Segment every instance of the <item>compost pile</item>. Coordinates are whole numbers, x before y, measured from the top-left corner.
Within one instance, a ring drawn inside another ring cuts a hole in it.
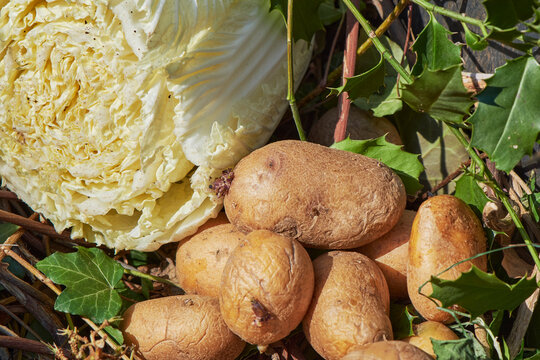
[[[226,360],[455,359],[532,360],[540,358],[539,252],[540,246],[540,101],[540,67],[536,58],[540,28],[540,4],[537,0],[437,6],[424,0],[215,1],[27,1],[0,1],[0,243],[0,359],[147,359]]]

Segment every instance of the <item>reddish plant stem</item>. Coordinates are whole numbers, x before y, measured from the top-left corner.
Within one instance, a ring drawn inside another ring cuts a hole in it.
[[[402,59],[401,57],[400,64],[402,65],[405,58],[408,50],[411,32],[412,20],[412,14],[413,8],[412,4],[408,4],[408,14],[407,29],[405,42],[403,50]],[[400,74],[398,73],[396,81],[398,85],[396,89],[398,97],[400,96],[399,81],[400,83]]]
[[[63,239],[68,240],[71,238],[66,233],[60,234],[56,232],[54,228],[50,225],[41,223],[22,216],[18,215],[2,210],[0,210],[0,220],[21,226],[26,229],[36,231],[49,236]]]
[[[345,83],[347,78],[354,76],[356,58],[358,41],[359,24],[356,20],[352,13],[348,10],[346,17],[347,34],[346,43],[344,54],[342,81],[343,86]],[[348,92],[343,92],[340,97],[340,115],[335,128],[334,137],[334,142],[338,142],[345,139],[351,101]],[[353,4],[357,7],[359,6],[359,0],[353,0]]]
[[[6,190],[0,190],[0,198],[5,199],[18,199],[16,194],[10,191]]]
[[[46,345],[38,341],[28,339],[24,338],[0,335],[0,345],[1,347],[17,349],[31,352],[35,353],[52,355],[53,353],[51,349]]]

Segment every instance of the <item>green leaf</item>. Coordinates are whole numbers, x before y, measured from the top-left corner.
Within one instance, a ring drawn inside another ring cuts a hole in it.
[[[437,340],[432,338],[431,340],[434,352],[437,360],[454,360],[458,359],[463,360],[487,360],[488,358],[484,351],[475,346],[475,341],[470,336],[465,338],[456,340]]]
[[[104,331],[111,337],[112,337],[115,342],[120,345],[124,343],[124,340],[122,332],[120,330],[113,327],[109,325],[104,328]]]
[[[2,261],[8,264],[8,269],[11,273],[17,277],[23,279],[26,273],[24,269],[19,263],[9,256],[6,256]],[[20,228],[18,227],[20,226],[9,223],[0,224],[0,243],[3,243]],[[0,286],[0,289],[4,288]]]
[[[456,185],[455,196],[459,198],[469,205],[474,210],[477,215],[481,218],[484,207],[489,200],[478,184],[475,178],[470,174],[464,174],[456,181]]]
[[[412,75],[417,76],[421,74],[427,69],[434,71],[440,70],[444,70],[463,63],[460,54],[460,47],[448,39],[449,31],[436,20],[432,15],[429,22],[419,35],[412,48],[417,54],[417,60],[412,70]]]
[[[341,19],[341,18],[346,12],[346,7],[342,6],[335,7],[333,0],[323,0],[319,7],[318,13],[321,21],[324,26],[327,26]],[[342,5],[341,1],[339,4]]]
[[[408,307],[413,305],[405,305],[394,303],[390,303],[390,317],[393,329],[394,339],[399,340],[414,335],[413,326],[414,320],[418,318],[418,316],[412,315]]]
[[[20,226],[9,223],[2,223],[4,224],[0,224],[0,243],[3,243],[20,228],[18,227]]]
[[[420,178],[420,182],[429,190],[438,184],[450,174],[461,166],[468,158],[468,153],[462,145],[452,133],[448,127],[426,114],[421,114],[414,111],[409,107],[405,105],[403,110],[393,116],[405,147],[405,150],[412,153],[419,153],[422,162],[425,169]],[[441,191],[448,194],[454,192],[455,182],[450,182],[447,186],[443,187]]]
[[[384,136],[375,139],[361,140],[352,140],[348,138],[331,146],[333,148],[352,152],[364,155],[378,160],[384,163],[398,174],[404,183],[407,193],[414,196],[422,187],[418,180],[419,175],[423,172],[423,167],[421,163],[418,159],[418,155],[408,153],[402,150],[402,146],[395,145],[386,141]]]
[[[296,41],[302,39],[310,42],[315,32],[324,29],[323,24],[319,15],[319,7],[324,0],[294,0],[293,5],[293,39]],[[286,24],[287,23],[288,1],[286,0],[270,0],[270,11],[276,10],[281,13]]]
[[[456,304],[461,306],[466,309],[470,314],[473,319],[489,310],[513,310],[534,292],[538,287],[534,278],[528,279],[524,277],[514,284],[510,285],[500,280],[493,274],[489,274],[482,271],[473,265],[471,270],[461,274],[459,278],[455,280],[446,280],[431,276],[431,281],[433,289],[432,297],[441,301],[442,307],[448,307]]]
[[[494,26],[503,29],[509,29],[514,27],[521,21],[525,21],[534,15],[534,0],[514,0],[510,1],[506,0],[484,0],[483,3],[487,13],[486,24]]]
[[[123,268],[101,250],[96,248],[90,248],[78,247],[76,253],[56,253],[37,263],[36,267],[54,282],[67,287],[56,299],[55,306],[56,310],[89,317],[94,321],[100,323],[119,314],[122,304],[122,300],[116,289],[120,286],[123,273]]]
[[[384,62],[382,55],[377,65],[363,73],[347,79],[343,86],[336,88],[330,88],[330,95],[338,95],[345,91],[348,92],[350,99],[355,99],[361,97],[368,97],[379,90],[384,84],[384,75],[385,77]]]
[[[518,163],[525,154],[531,154],[535,142],[540,131],[540,122],[537,117],[540,112],[540,102],[537,97],[540,92],[540,67],[534,58],[529,56],[524,56],[511,61],[496,70],[494,76],[486,80],[487,86],[477,97],[479,102],[478,108],[468,121],[473,125],[471,144],[487,153],[498,169],[508,172]]]
[[[463,84],[461,75],[462,65],[456,65],[445,70],[436,70],[426,69],[419,78],[414,79],[413,84],[405,84],[402,91],[402,99],[412,108],[416,111],[422,113],[427,113],[434,119],[459,123],[463,120],[464,116],[469,114],[469,109],[474,105],[470,95],[466,90]]]
[[[465,34],[465,39],[468,47],[474,50],[479,51],[483,50],[489,45],[488,41],[484,38],[482,38],[478,35],[473,32],[467,27],[466,23],[462,22],[462,26],[464,30]]]

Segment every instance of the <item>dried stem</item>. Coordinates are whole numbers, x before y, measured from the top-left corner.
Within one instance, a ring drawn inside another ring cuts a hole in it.
[[[9,310],[6,306],[0,304],[0,309],[7,314],[16,321],[37,339],[43,342],[43,339],[29,326],[21,319],[15,314]]]
[[[18,349],[35,353],[50,355],[54,355],[53,354],[52,350],[46,345],[40,342],[34,340],[18,337],[0,335],[0,347]]]
[[[358,41],[359,23],[355,19],[352,13],[348,10],[347,15],[347,34],[343,65],[342,84],[344,85],[349,77],[354,77],[356,57],[356,50]],[[335,128],[334,137],[334,142],[339,142],[345,139],[351,101],[348,92],[344,91],[340,96],[340,114]],[[354,6],[359,6],[359,1],[357,0],[353,0]]]
[[[66,239],[66,240],[70,239],[70,236],[64,233],[60,234],[56,232],[53,226],[46,224],[41,223],[37,221],[32,220],[32,218],[27,218],[23,216],[17,215],[0,209],[0,221],[2,221],[18,225],[23,227],[29,230],[35,231],[57,238]]]

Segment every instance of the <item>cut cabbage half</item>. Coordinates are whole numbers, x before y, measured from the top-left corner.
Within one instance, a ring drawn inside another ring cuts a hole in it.
[[[155,250],[162,244],[180,239],[191,234],[210,217],[216,217],[222,203],[208,187],[224,168],[233,166],[240,158],[267,141],[286,108],[286,39],[284,22],[277,12],[268,13],[268,0],[71,0],[0,0],[0,173],[3,183],[35,210],[50,218],[58,232],[71,227],[73,236],[119,249]],[[295,48],[296,78],[304,72],[310,55],[306,42],[297,42]]]

